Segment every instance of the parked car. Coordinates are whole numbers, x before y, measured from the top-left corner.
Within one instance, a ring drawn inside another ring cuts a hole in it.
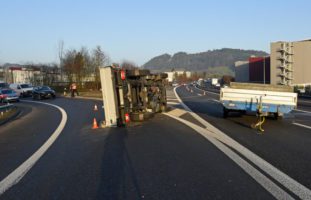
[[[13,83],[12,85],[11,83],[9,87],[12,89],[21,97],[31,96],[32,94],[33,88],[30,84],[22,83],[24,84],[17,83]]]
[[[37,99],[41,100],[39,99],[50,98],[55,98],[56,96],[55,91],[50,88],[51,87],[45,86],[38,86],[40,87],[35,87],[32,92],[32,95],[33,99]]]
[[[19,97],[17,93],[13,90],[8,88],[4,89],[2,89],[0,90],[1,98],[1,102],[10,102],[14,101],[17,102],[19,101]]]

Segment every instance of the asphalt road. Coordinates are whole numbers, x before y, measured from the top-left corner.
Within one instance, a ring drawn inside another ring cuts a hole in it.
[[[300,183],[309,188],[311,188],[311,131],[311,114],[310,110],[311,106],[311,99],[300,99],[298,105],[298,109],[303,111],[294,111],[290,114],[285,116],[283,120],[278,120],[268,119],[263,126],[265,133],[260,134],[249,126],[256,121],[256,117],[252,115],[244,115],[242,116],[238,113],[231,113],[227,119],[222,119],[222,105],[218,102],[219,98],[218,94],[208,92],[204,96],[202,91],[197,89],[193,86],[189,86],[193,92],[187,90],[186,86],[182,86],[177,89],[177,92],[183,101],[189,108],[223,132],[253,152]]]
[[[99,101],[58,98],[59,99],[43,101],[58,105],[66,110],[68,117],[67,124],[59,137],[51,147],[21,180],[21,181],[3,194],[0,199],[158,199],[274,199],[271,195],[252,178],[207,140],[183,124],[167,116],[159,114],[154,118],[141,124],[135,124],[125,128],[110,128],[91,130],[92,120],[96,116],[98,120],[103,119],[102,111],[97,113],[93,111],[94,103],[101,107]],[[1,180],[38,149],[53,132],[60,120],[60,113],[54,108],[33,103],[19,103],[23,111],[18,119],[0,127],[0,176]],[[210,117],[208,107],[204,106],[199,112],[211,118],[219,120],[218,112],[212,110],[215,116]],[[200,98],[196,97],[187,102],[190,106],[196,100],[200,103]],[[251,135],[260,138],[264,138],[252,132]],[[236,124],[228,120],[227,124]],[[182,87],[180,93],[184,93]],[[230,125],[234,127],[238,125]]]

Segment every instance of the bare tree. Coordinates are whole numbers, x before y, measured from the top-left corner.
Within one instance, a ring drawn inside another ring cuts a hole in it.
[[[84,69],[85,65],[85,60],[82,53],[80,52],[79,52],[75,55],[74,62],[73,71],[76,76],[77,81],[81,86],[82,78],[85,77]]]
[[[95,46],[97,47],[93,50],[92,55],[93,67],[92,71],[94,74],[96,89],[99,89],[100,76],[99,73],[99,67],[103,66],[109,63],[109,58],[102,50],[100,46]]]
[[[62,67],[63,56],[64,50],[64,41],[63,40],[59,40],[58,45],[58,51],[59,63],[60,61],[59,66]]]
[[[58,45],[58,53],[59,61],[60,75],[62,81],[63,79],[63,62],[64,46],[64,42],[63,40],[59,40]]]
[[[63,70],[67,77],[69,81],[69,82],[73,82],[74,78],[74,73],[75,58],[77,53],[76,50],[67,50],[65,54],[63,60]]]

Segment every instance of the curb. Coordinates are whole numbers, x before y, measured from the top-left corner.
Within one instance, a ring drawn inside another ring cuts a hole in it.
[[[76,96],[75,97],[65,96],[61,95],[60,97],[72,99],[79,99],[94,100],[98,100],[102,101],[103,99],[102,98],[94,97],[90,97]]]
[[[12,120],[18,116],[21,112],[21,110],[20,109],[16,107],[17,108],[16,112],[7,118],[1,121],[0,122],[0,126],[3,125],[8,122]]]

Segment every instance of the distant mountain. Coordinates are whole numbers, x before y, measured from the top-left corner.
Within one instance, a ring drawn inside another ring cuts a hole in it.
[[[234,63],[237,61],[249,60],[248,59],[251,55],[258,56],[265,56],[269,55],[264,51],[248,50],[236,49],[224,48],[217,50],[212,50],[205,52],[192,54],[188,54],[184,52],[177,53],[172,56],[168,54],[164,54],[153,58],[149,61],[143,65],[143,68],[148,69],[155,71],[170,71],[173,69],[178,70],[201,71],[216,71],[214,70],[222,66],[222,69],[229,70],[233,71]]]

